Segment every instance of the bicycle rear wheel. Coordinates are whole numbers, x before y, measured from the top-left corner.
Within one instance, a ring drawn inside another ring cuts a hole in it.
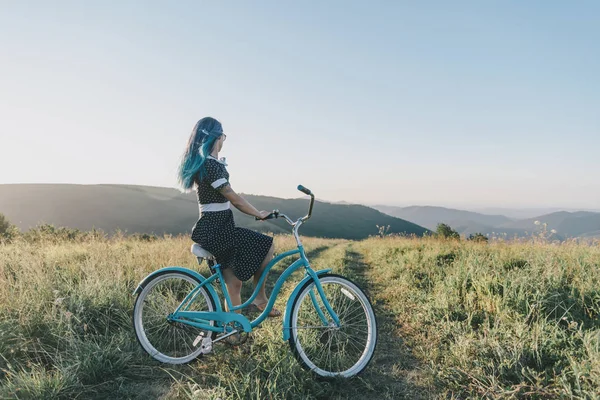
[[[309,281],[301,289],[292,306],[290,345],[295,356],[306,368],[323,377],[351,377],[363,371],[373,356],[377,339],[377,329],[375,313],[366,295],[356,284],[341,276],[328,274],[318,277],[327,300],[340,320],[340,327],[335,325],[321,300],[313,280]]]
[[[193,276],[180,272],[168,272],[157,276],[150,281],[139,294],[135,303],[133,317],[133,323],[136,336],[143,349],[160,362],[172,364],[181,364],[189,362],[201,355],[202,337],[209,337],[214,338],[215,332],[199,329],[182,323],[169,321],[166,317],[175,311],[188,294],[201,283]],[[187,311],[215,311],[215,306],[213,298],[203,286],[197,294],[193,302],[188,306]]]

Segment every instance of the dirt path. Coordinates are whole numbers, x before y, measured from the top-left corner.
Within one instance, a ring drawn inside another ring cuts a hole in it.
[[[367,386],[373,388],[372,393],[361,391],[353,398],[371,398],[376,391],[378,398],[387,399],[426,399],[434,397],[432,392],[420,382],[422,373],[419,364],[403,341],[394,315],[381,299],[377,299],[376,295],[378,288],[368,276],[376,272],[364,259],[363,255],[356,251],[350,242],[346,248],[343,262],[344,268],[343,273],[362,287],[371,301],[376,313],[378,325],[378,341],[374,357],[367,369],[359,378],[364,381]]]

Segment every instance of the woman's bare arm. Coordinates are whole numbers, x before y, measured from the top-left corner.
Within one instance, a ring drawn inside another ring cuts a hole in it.
[[[246,214],[254,217],[263,218],[269,214],[268,212],[264,211],[259,211],[246,200],[235,192],[230,185],[228,185],[220,189],[220,193],[230,201],[237,209]]]

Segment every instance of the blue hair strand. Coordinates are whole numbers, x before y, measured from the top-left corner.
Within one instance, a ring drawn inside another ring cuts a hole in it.
[[[200,181],[204,176],[205,170],[204,165],[206,160],[210,155],[216,142],[223,133],[222,124],[215,119],[210,117],[206,117],[197,122],[191,134],[185,151],[182,157],[178,170],[178,183],[185,192],[190,191],[193,187],[196,181]]]

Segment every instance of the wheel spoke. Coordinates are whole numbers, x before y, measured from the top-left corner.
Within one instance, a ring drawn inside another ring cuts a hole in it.
[[[312,325],[314,326],[309,326],[295,327],[292,329],[331,329],[331,327],[327,326],[322,326]]]

